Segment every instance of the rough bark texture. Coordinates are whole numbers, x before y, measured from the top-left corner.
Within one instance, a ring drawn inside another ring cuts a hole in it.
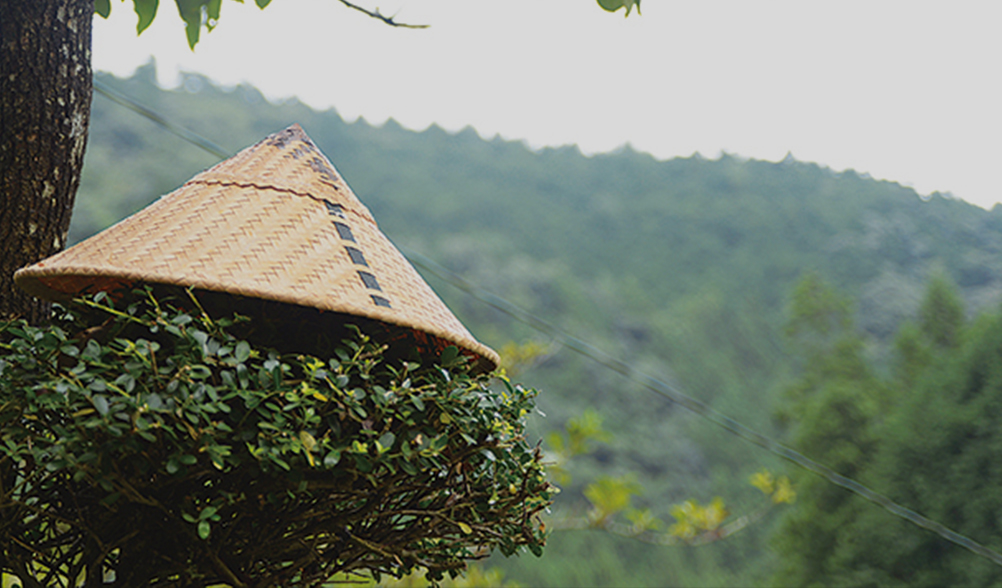
[[[61,250],[65,245],[75,194],[78,187],[86,142],[92,92],[91,43],[93,0],[0,0],[0,317],[18,315],[39,323],[49,314],[48,305],[22,292],[14,284],[12,274],[18,269]]]

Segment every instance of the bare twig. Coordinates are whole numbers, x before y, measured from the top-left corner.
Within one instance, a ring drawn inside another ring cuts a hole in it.
[[[205,549],[216,571],[222,575],[232,586],[239,588],[246,588],[247,584],[240,580],[235,574],[222,560],[216,551],[208,548]]]
[[[381,13],[378,8],[372,11],[348,1],[349,0],[338,0],[344,5],[383,22],[388,25],[395,27],[403,28],[420,29],[429,28],[430,25],[423,24],[419,25],[410,24],[397,22],[392,16],[386,16]]]

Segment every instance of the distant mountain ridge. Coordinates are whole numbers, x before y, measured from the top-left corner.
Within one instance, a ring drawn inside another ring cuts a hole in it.
[[[159,90],[151,64],[127,80],[104,79],[170,117],[235,151],[292,122],[300,121],[393,236],[436,248],[457,235],[473,232],[512,253],[517,249],[535,259],[559,259],[587,278],[623,274],[636,277],[656,297],[689,291],[703,279],[728,280],[754,269],[767,280],[744,274],[741,289],[749,286],[772,304],[781,304],[790,280],[810,266],[862,297],[864,324],[878,334],[886,334],[884,322],[867,314],[892,311],[877,299],[890,291],[910,300],[908,282],[923,279],[933,265],[942,265],[958,282],[966,298],[976,306],[993,303],[1002,293],[1002,259],[992,255],[1002,246],[1002,208],[987,212],[965,202],[935,194],[926,201],[909,188],[787,159],[779,164],[724,156],[714,161],[696,157],[661,161],[629,149],[587,157],[573,146],[533,152],[519,142],[481,139],[471,128],[453,135],[434,125],[423,132],[407,131],[391,120],[381,127],[344,122],[332,111],[318,113],[294,101],[272,106],[255,90],[242,86],[227,92],[198,77],[174,91]],[[96,96],[88,165],[71,234],[73,240],[95,231],[172,188],[212,162],[213,158],[105,99]],[[411,228],[418,225],[450,227],[435,237]],[[125,193],[93,207],[91,193]],[[697,276],[684,285],[665,283],[666,275]],[[105,184],[119,180],[109,166],[116,166],[127,181],[114,187]],[[104,171],[99,179],[92,173],[99,164]]]

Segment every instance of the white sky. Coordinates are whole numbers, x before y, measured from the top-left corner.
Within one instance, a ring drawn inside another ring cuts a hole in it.
[[[154,55],[163,86],[176,86],[179,71],[200,72],[224,85],[248,82],[273,99],[294,96],[317,109],[335,108],[343,117],[380,123],[391,117],[410,129],[423,129],[433,122],[452,131],[471,125],[483,136],[526,140],[531,147],[577,143],[586,154],[612,150],[626,143],[664,159],[698,152],[712,158],[723,152],[775,162],[790,152],[799,160],[816,162],[836,170],[853,169],[914,187],[921,195],[940,190],[988,208],[1002,199],[996,172],[1002,161],[1002,2],[858,1],[817,2],[644,0],[642,16],[605,13],[593,0],[357,0],[401,21],[433,25],[427,30],[394,29],[347,8],[336,0],[275,0],[262,12],[253,4],[224,0],[219,26],[190,52],[173,1],[163,0],[155,24],[137,39],[131,3],[114,1],[111,19],[95,18],[94,68],[126,76]]]

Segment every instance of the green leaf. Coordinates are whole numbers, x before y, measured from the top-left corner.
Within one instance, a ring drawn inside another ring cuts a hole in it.
[[[250,373],[247,367],[242,363],[237,366],[236,372],[240,388],[246,390],[250,385]],[[250,402],[248,402],[248,408],[254,408],[250,406]],[[254,406],[258,403],[255,401]]]
[[[109,409],[109,405],[107,399],[102,395],[95,395],[92,399],[94,406],[97,410],[102,416],[107,416]]]
[[[362,455],[358,454],[354,454],[353,456],[355,460],[356,466],[361,472],[366,473],[371,471],[373,466],[371,461],[366,457]]]
[[[86,360],[95,360],[99,359],[102,352],[100,344],[92,339],[87,342],[87,344],[81,355],[82,358]]]
[[[209,522],[205,520],[203,520],[198,523],[198,534],[200,538],[204,540],[208,538],[210,534],[211,530],[211,526]]]
[[[408,474],[414,476],[418,474],[417,468],[411,463],[405,460],[400,460],[399,464],[404,471]]]
[[[162,397],[156,393],[152,393],[146,397],[146,403],[150,410],[155,411],[163,410],[165,406]]]
[[[328,468],[332,468],[336,466],[339,462],[341,457],[341,452],[337,450],[332,451],[326,455],[323,461],[324,466]]]
[[[255,0],[256,5],[260,8],[263,9],[270,4],[271,0]]]
[[[138,17],[137,30],[137,34],[140,34],[150,26],[154,19],[158,8],[159,0],[134,0],[134,9]]]
[[[95,12],[104,18],[108,18],[110,14],[111,8],[110,0],[95,0],[94,4]]]
[[[443,351],[441,355],[441,363],[443,367],[451,367],[454,363],[459,355],[459,349],[455,346],[447,346]]]
[[[184,314],[179,314],[172,319],[170,323],[181,326],[191,323],[193,319],[190,315]]]
[[[136,382],[135,377],[129,374],[122,374],[115,380],[115,384],[122,387],[126,391],[124,392],[130,393],[134,390]]]
[[[221,0],[208,0],[206,5],[207,9],[207,16],[210,21],[218,21],[220,14]]]
[[[236,346],[234,353],[235,358],[238,363],[242,363],[248,360],[251,354],[251,348],[249,344],[245,341],[240,341]]]
[[[629,16],[631,9],[635,6],[637,9],[637,13],[640,14],[640,0],[598,0],[598,4],[605,10],[610,12],[614,12],[621,8],[626,8],[626,16]]]
[[[180,16],[185,23],[186,35],[189,46],[193,51],[199,40],[202,23],[202,8],[204,4],[204,0],[175,0]]]
[[[382,453],[391,449],[395,440],[395,435],[391,432],[387,432],[380,437],[377,441],[379,448],[379,452]]]
[[[304,430],[299,432],[299,438],[302,444],[307,451],[312,451],[317,444],[316,439],[308,432]]]

